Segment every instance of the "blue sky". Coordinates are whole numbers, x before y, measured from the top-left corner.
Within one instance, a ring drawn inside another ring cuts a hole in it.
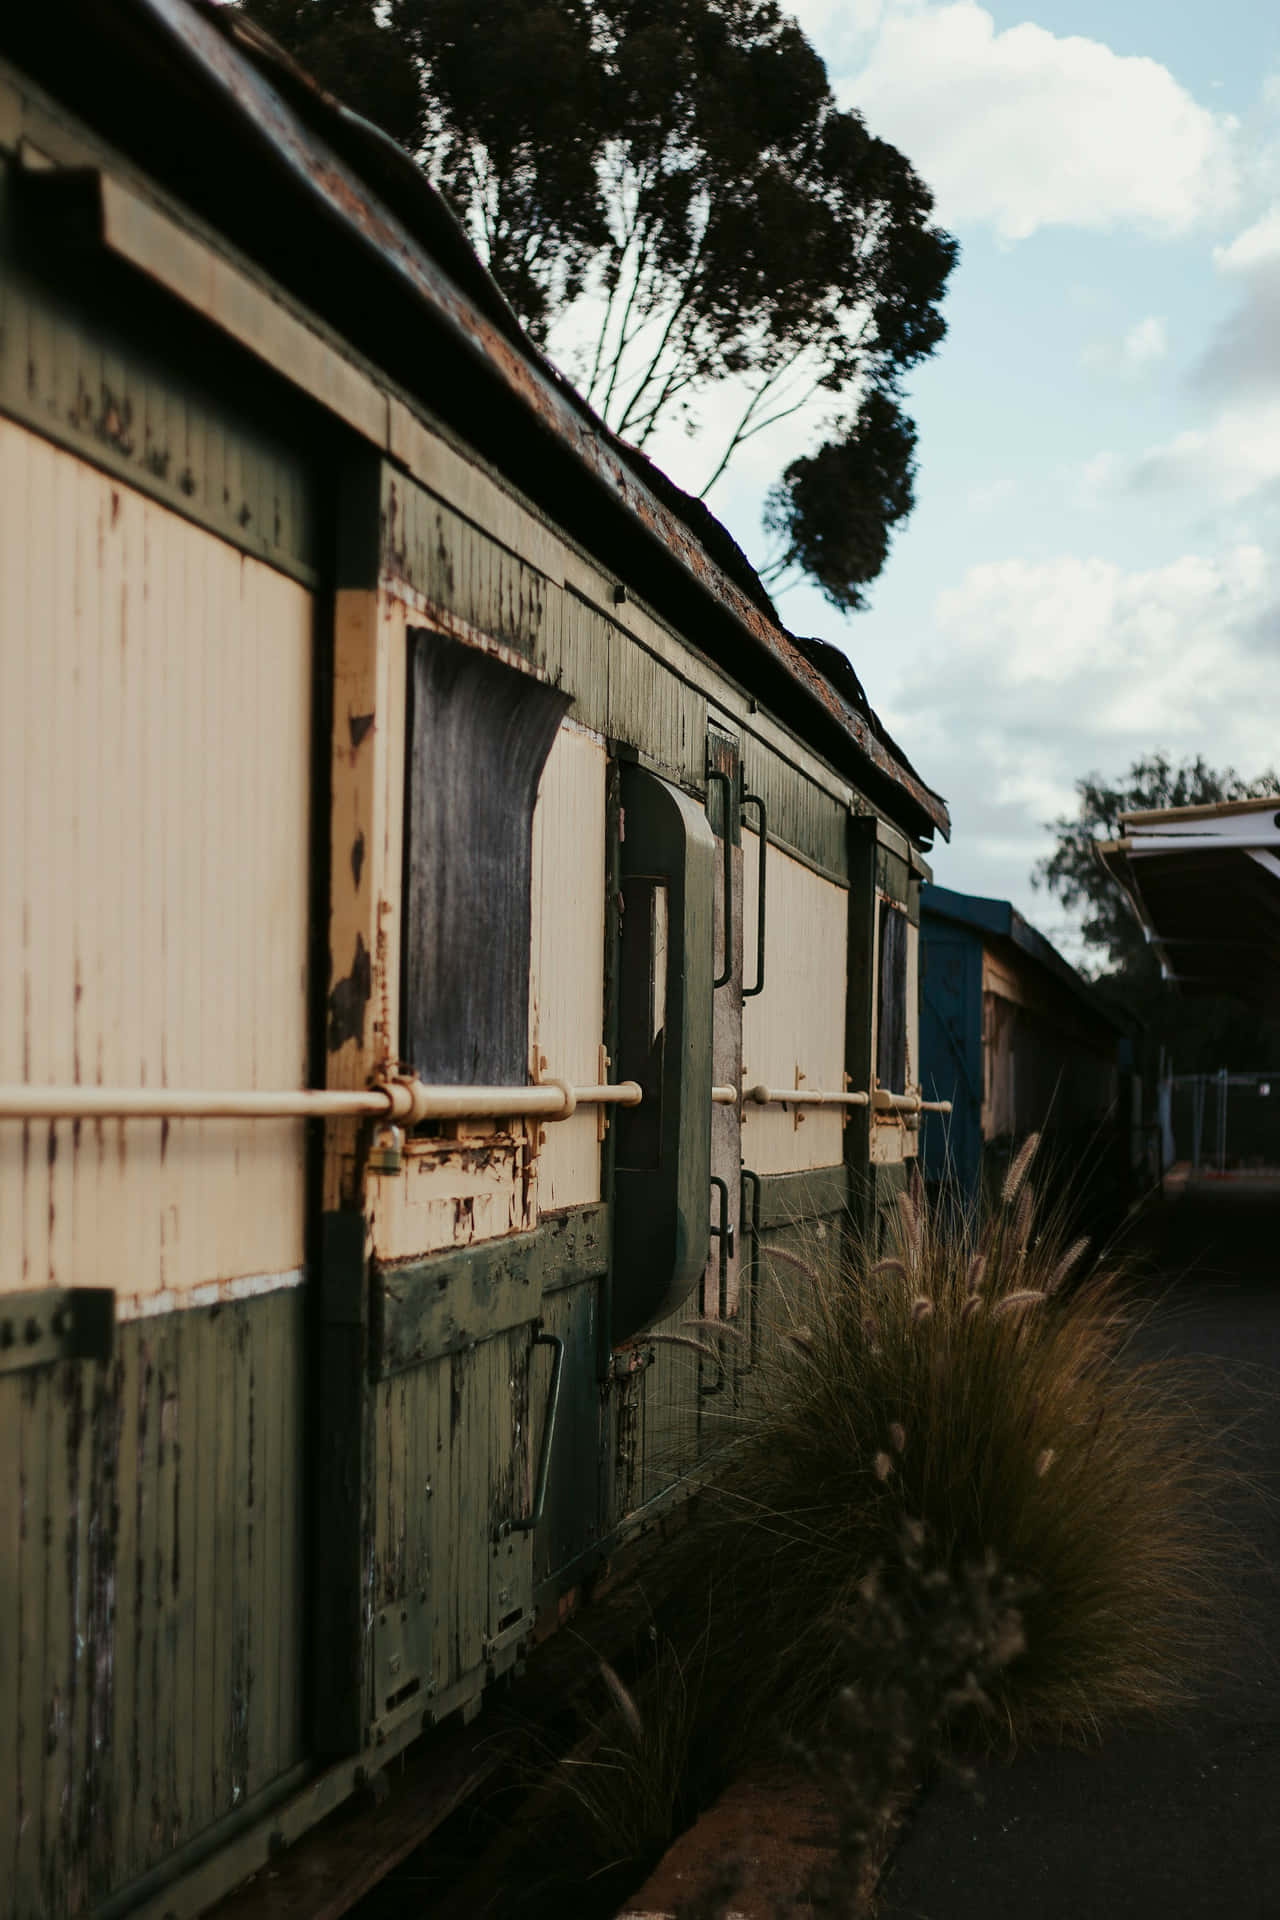
[[[1157,746],[1256,773],[1280,759],[1276,722],[1280,619],[1280,13],[1234,0],[1173,8],[1141,0],[1022,8],[963,0],[801,0],[793,9],[826,62],[837,96],[913,159],[963,250],[945,305],[950,337],[908,388],[920,434],[917,506],[863,615],[845,620],[803,585],[778,597],[787,624],[845,645],[876,704],[923,775],[952,803],[954,842],[935,854],[942,883],[1011,898],[1070,953],[1078,949],[1059,903],[1028,884],[1051,815],[1073,809],[1072,779],[1090,770],[1118,775],[1138,753]],[[750,555],[765,557],[758,516],[765,487],[815,427],[791,423],[790,439],[761,442],[709,497]],[[674,435],[652,451],[686,484],[697,484],[697,445]]]

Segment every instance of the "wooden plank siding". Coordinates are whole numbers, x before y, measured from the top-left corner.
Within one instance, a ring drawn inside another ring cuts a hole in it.
[[[210,375],[230,357],[205,337],[179,373],[172,367],[173,341],[188,331],[169,312],[166,324],[100,287],[86,305],[84,256],[44,245],[37,260],[22,240],[16,201],[26,183],[17,164],[0,156],[0,285],[4,323],[0,330],[0,411],[244,551],[310,584],[315,577],[317,513],[304,468],[281,420],[281,395],[274,393],[271,411],[251,404],[264,378],[241,364],[216,387]]]
[[[844,1090],[848,902],[846,891],[770,843],[767,853],[765,991],[745,1000],[743,1018],[743,1069],[746,1085],[763,1084],[777,1089]],[[745,1164],[761,1175],[836,1165],[842,1160],[844,1122],[840,1109],[765,1107],[746,1102],[743,1111],[743,1156]],[[758,921],[758,834],[744,829],[744,919],[749,947]]]
[[[604,906],[607,755],[599,739],[565,720],[544,772],[533,822],[533,917],[529,1031],[533,1069],[579,1085],[593,1085],[599,1077],[604,1015]],[[541,1128],[537,1169],[537,1208],[544,1213],[600,1199],[600,1145],[597,1109],[583,1107],[567,1121]]]
[[[744,729],[742,740],[744,789],[765,802],[770,837],[782,848],[836,880],[847,879],[849,871],[848,806],[804,774],[750,730]]]
[[[286,1602],[301,1591],[303,1535],[296,1490],[301,1472],[302,1290],[294,1288],[228,1306],[196,1308],[125,1325],[113,1362],[70,1362],[0,1378],[0,1437],[13,1470],[0,1503],[0,1683],[16,1714],[0,1779],[0,1859],[6,1912],[19,1920],[83,1914],[297,1765],[306,1756],[297,1713],[280,1710],[284,1689],[296,1699],[305,1627]],[[209,1605],[210,1539],[228,1543],[215,1575],[226,1583],[220,1604]],[[236,1465],[221,1477],[209,1464],[220,1458]]]
[[[0,768],[0,808],[8,822],[0,868],[6,908],[0,958],[0,1051],[9,1077],[32,1084],[287,1088],[305,1085],[308,898],[309,737],[312,607],[306,590],[12,423],[0,420],[0,485],[9,504],[0,527],[7,750]],[[0,1236],[0,1292],[33,1285],[110,1285],[125,1300],[186,1293],[203,1284],[297,1270],[302,1260],[303,1179],[301,1122],[129,1122],[0,1126],[0,1213],[13,1229]]]

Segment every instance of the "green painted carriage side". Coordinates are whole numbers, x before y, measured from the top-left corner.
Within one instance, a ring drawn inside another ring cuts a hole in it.
[[[30,203],[43,183],[0,150],[0,411],[264,561],[310,584],[318,566],[317,508],[305,461],[298,452],[303,412],[260,370],[202,336],[196,341],[193,324],[142,292],[105,279],[89,252],[58,242],[59,228]],[[27,106],[40,139],[48,138],[42,117]],[[0,75],[0,93],[13,86]]]
[[[743,775],[746,792],[759,796],[765,803],[770,838],[787,851],[829,877],[843,881],[849,879],[848,810],[841,800],[806,776],[774,748],[747,730],[743,736]],[[756,825],[751,815],[747,825]]]
[[[574,697],[573,719],[640,755],[654,770],[689,790],[703,790],[707,698],[586,598],[548,577],[496,537],[389,464],[384,464],[381,491],[381,562],[383,579],[408,587],[429,606],[522,653]]]
[[[149,1870],[270,1793],[305,1757],[299,1678],[305,1638],[302,1509],[302,1288],[287,1288],[250,1300],[168,1314],[121,1325],[111,1361],[66,1361],[0,1377],[0,1443],[11,1469],[0,1510],[0,1693],[17,1719],[0,1761],[0,1906],[17,1920],[124,1906]]]

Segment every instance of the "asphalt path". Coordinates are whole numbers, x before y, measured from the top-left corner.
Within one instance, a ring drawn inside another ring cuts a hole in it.
[[[1162,1726],[1111,1733],[1096,1749],[1031,1751],[981,1769],[977,1793],[945,1783],[926,1794],[906,1831],[881,1888],[881,1920],[1178,1920],[1280,1920],[1280,1183],[1244,1181],[1192,1189],[1156,1208],[1140,1231],[1155,1308],[1142,1337],[1144,1347],[1201,1356],[1225,1421],[1239,1423],[1242,1461],[1255,1483],[1238,1495],[1239,1579],[1246,1629],[1224,1632],[1222,1669],[1201,1700]]]

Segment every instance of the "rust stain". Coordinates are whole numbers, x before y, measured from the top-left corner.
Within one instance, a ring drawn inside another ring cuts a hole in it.
[[[360,887],[366,851],[366,844],[363,830],[359,830],[352,845],[351,852],[351,867],[354,887],[358,893]]]

